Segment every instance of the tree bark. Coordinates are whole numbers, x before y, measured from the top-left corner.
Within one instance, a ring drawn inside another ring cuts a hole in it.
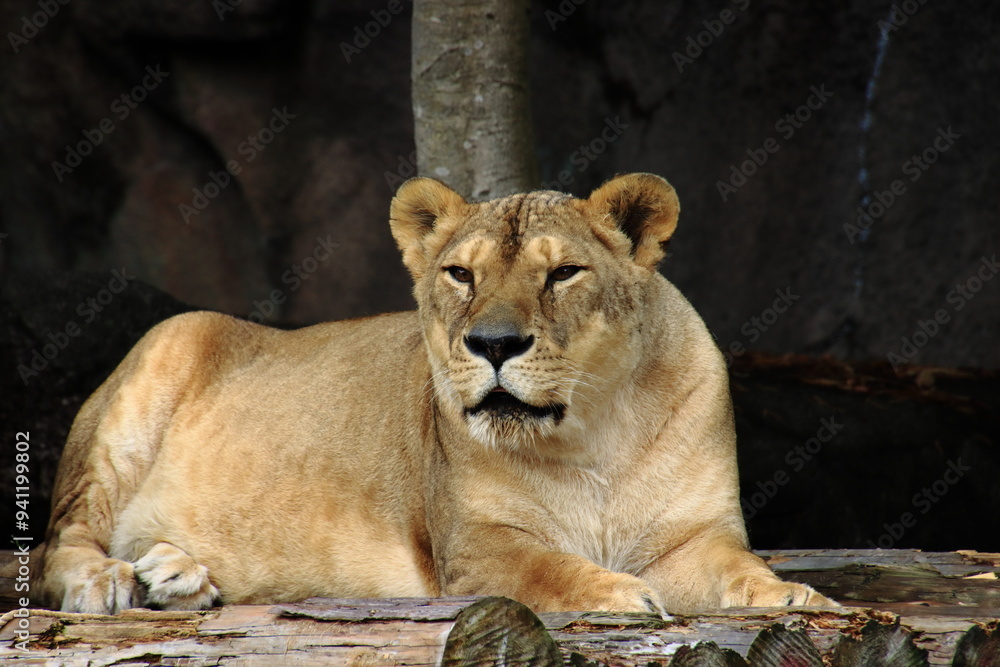
[[[528,89],[529,0],[491,0],[459,2],[455,0],[414,0],[412,27],[412,97],[419,174],[441,180],[471,201],[481,201],[537,188],[538,180]]]

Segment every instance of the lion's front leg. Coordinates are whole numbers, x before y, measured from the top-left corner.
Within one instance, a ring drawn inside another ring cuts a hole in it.
[[[660,591],[668,609],[673,612],[684,612],[729,607],[816,606],[830,607],[839,605],[804,584],[782,581],[764,562],[731,536],[716,537],[700,537],[665,555],[645,569],[640,576]]]
[[[722,606],[729,607],[817,606],[824,607],[840,606],[837,603],[817,592],[808,585],[783,581],[773,574],[769,576],[755,573],[748,573],[733,580],[727,587]]]
[[[537,612],[598,610],[602,611],[655,613],[666,616],[660,594],[646,582],[636,576],[609,571],[580,556],[551,550],[521,530],[505,526],[492,526],[464,531],[463,545],[452,545],[441,572],[443,593],[447,595],[499,595],[518,600]]]

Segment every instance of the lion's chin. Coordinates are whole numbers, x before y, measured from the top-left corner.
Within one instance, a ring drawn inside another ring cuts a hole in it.
[[[494,391],[489,393],[478,405],[465,411],[471,435],[476,439],[490,447],[515,449],[531,445],[553,434],[556,428],[565,416],[565,406],[559,405],[536,406],[525,403],[505,391]]]

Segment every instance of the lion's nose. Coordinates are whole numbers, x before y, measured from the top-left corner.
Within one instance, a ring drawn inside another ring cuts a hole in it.
[[[507,359],[523,354],[529,350],[533,344],[534,337],[530,335],[526,337],[522,335],[513,327],[477,326],[465,337],[465,346],[474,354],[486,358],[497,372]]]

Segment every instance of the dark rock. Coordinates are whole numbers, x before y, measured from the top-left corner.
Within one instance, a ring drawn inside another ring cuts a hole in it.
[[[44,534],[58,460],[76,412],[91,393],[105,380],[136,342],[156,323],[192,308],[116,269],[103,274],[42,272],[22,274],[7,280],[0,292],[0,350],[9,367],[0,377],[0,422],[5,425],[5,438],[13,439],[17,432],[30,433],[30,530],[37,540]],[[0,465],[0,500],[3,516],[14,517],[13,453],[9,465]]]
[[[966,549],[1000,552],[1000,534],[985,527],[997,524],[993,508],[1000,505],[1000,491],[994,482],[1000,475],[1000,372],[913,367],[900,377],[884,362],[845,363],[829,358],[749,354],[736,358],[731,373],[740,468],[742,505],[754,548],[913,548],[935,551]]]

